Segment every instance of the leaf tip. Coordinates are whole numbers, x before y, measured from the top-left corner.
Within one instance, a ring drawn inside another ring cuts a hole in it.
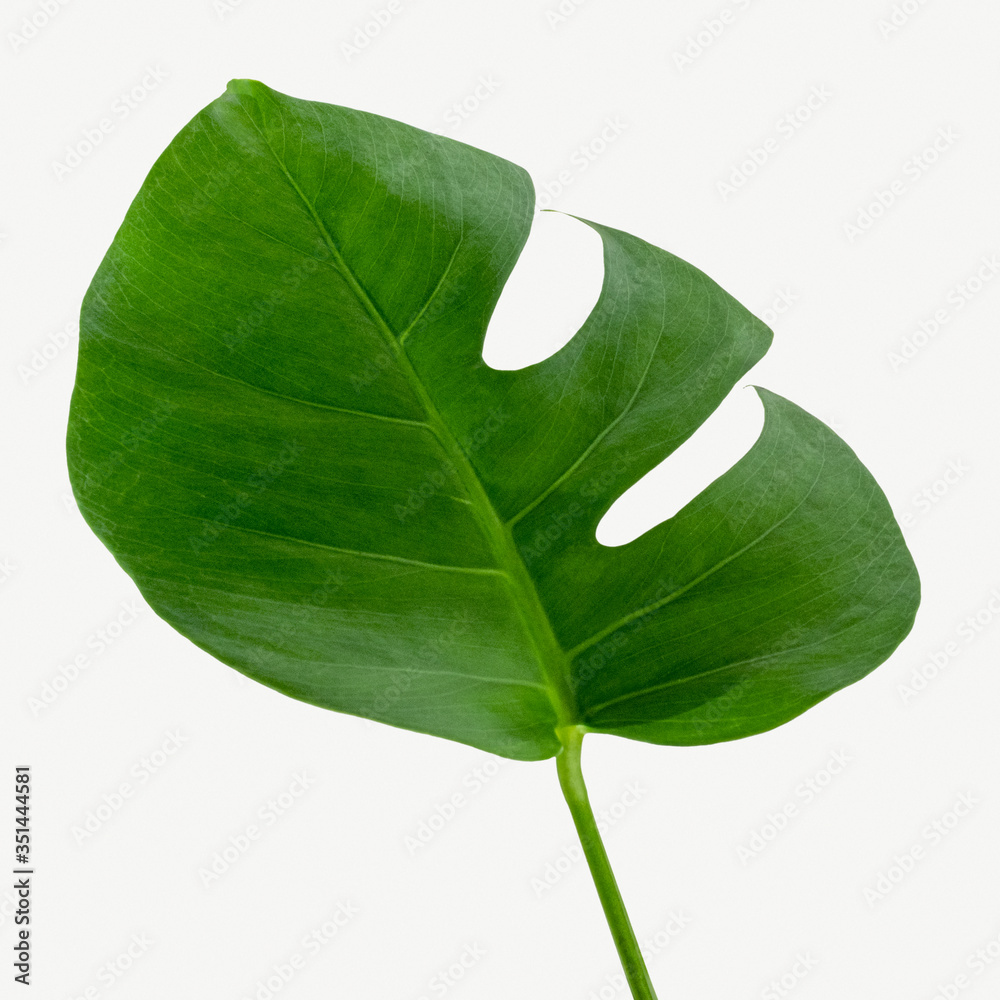
[[[753,389],[761,400],[765,405],[770,400],[775,398],[777,394],[770,390],[754,383],[749,383],[744,387]]]
[[[245,96],[256,97],[271,90],[266,85],[257,80],[246,78],[235,78],[228,81],[226,89],[226,95],[241,97]]]

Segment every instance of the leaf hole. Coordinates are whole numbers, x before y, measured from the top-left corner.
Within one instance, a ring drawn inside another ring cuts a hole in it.
[[[606,546],[618,546],[630,542],[658,524],[672,517],[744,456],[759,436],[764,422],[764,409],[756,393],[747,383],[740,383],[687,441],[616,500],[599,523],[596,532],[597,541]]]
[[[540,362],[562,348],[580,328],[597,302],[603,281],[603,247],[600,235],[589,226],[569,216],[554,212],[537,212],[534,218],[528,239],[501,294],[486,335],[483,356],[489,367],[501,370],[516,370]]]

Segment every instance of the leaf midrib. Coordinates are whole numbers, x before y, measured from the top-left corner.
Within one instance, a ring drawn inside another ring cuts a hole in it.
[[[472,510],[489,544],[500,571],[507,579],[516,606],[534,650],[546,691],[555,711],[558,726],[574,725],[579,721],[574,695],[569,684],[569,660],[559,643],[525,566],[516,548],[511,531],[502,521],[466,455],[430,397],[397,336],[344,259],[338,247],[315,208],[255,121],[247,114],[248,119],[292,188],[302,202],[327,245],[338,269],[354,295],[369,315],[388,346],[424,410],[428,427],[450,459],[472,501]],[[448,265],[449,269],[454,260],[454,254]]]

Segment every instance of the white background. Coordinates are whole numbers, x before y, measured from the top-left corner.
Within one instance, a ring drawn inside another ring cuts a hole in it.
[[[891,28],[892,0],[837,3],[589,0],[550,18],[557,1],[464,3],[403,0],[380,28],[370,1],[52,0],[6,3],[2,17],[2,129],[3,432],[0,610],[3,632],[0,872],[13,866],[13,765],[33,765],[35,991],[43,1000],[422,998],[567,1000],[620,997],[617,959],[584,863],[559,860],[576,841],[552,763],[500,763],[464,746],[314,709],[250,682],[194,647],[145,608],[101,651],[99,635],[138,593],[73,507],[63,451],[81,297],[149,167],[178,130],[234,77],[254,77],[287,94],[373,111],[480,146],[525,166],[554,207],[630,231],[695,263],[775,327],[773,349],[748,379],[788,396],[838,429],[878,478],[900,519],[923,580],[923,602],[912,634],[878,671],[778,730],[736,743],[685,750],[590,736],[583,757],[594,804],[617,815],[606,840],[640,939],[654,939],[650,968],[661,998],[760,998],[992,998],[1000,994],[1000,795],[997,448],[1000,279],[963,287],[1000,248],[1000,10],[989,0],[908,0]],[[491,328],[488,359],[510,368],[545,355],[568,337],[596,297],[602,271],[595,237],[572,218],[542,214]],[[738,387],[701,433],[611,511],[600,538],[621,543],[675,510],[747,449],[762,422],[753,391]],[[198,874],[253,822],[263,832],[223,875],[206,886]],[[418,852],[405,844],[455,792],[464,804]],[[358,911],[315,955],[302,942],[343,903]],[[9,876],[0,885],[3,995],[12,975]],[[259,814],[304,772],[310,785],[272,825]],[[55,168],[106,117],[114,127],[69,171]],[[484,952],[452,987],[431,982],[470,946]],[[89,664],[47,704],[31,706],[81,652]],[[833,753],[851,758],[810,801],[805,780],[823,783]],[[269,978],[297,952],[306,961],[288,982]],[[638,802],[616,809],[630,782],[642,789]],[[880,217],[849,233],[871,201]],[[367,21],[375,37],[347,51]],[[487,766],[490,780],[475,792],[475,769]],[[921,847],[907,874],[892,866]],[[891,892],[865,898],[890,873]],[[768,816],[786,812],[777,835]]]

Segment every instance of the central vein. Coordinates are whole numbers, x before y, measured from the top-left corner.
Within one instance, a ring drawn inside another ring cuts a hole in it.
[[[288,181],[304,204],[327,245],[337,269],[376,326],[424,409],[428,431],[434,436],[450,461],[472,502],[472,509],[497,564],[509,584],[514,602],[535,652],[540,671],[556,715],[558,727],[571,726],[579,721],[574,694],[569,682],[569,659],[557,640],[548,617],[514,541],[511,527],[502,522],[469,459],[432,400],[399,339],[347,264],[317,211],[276,153],[271,149],[272,154]]]

